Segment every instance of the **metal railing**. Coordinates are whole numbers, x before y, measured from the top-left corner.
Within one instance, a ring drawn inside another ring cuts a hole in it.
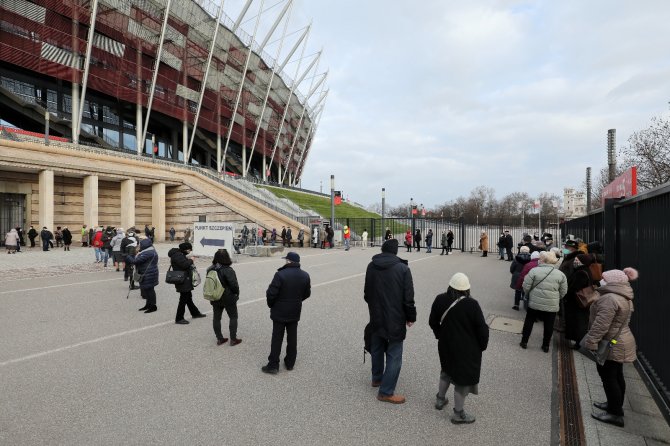
[[[667,295],[670,284],[668,277],[670,261],[664,254],[670,243],[670,183],[629,199],[608,201],[604,209],[593,212],[587,216],[566,222],[563,229],[565,234],[574,234],[587,242],[600,241],[605,247],[605,269],[633,267],[639,271],[639,279],[631,283],[635,294],[635,310],[631,319],[631,328],[637,341],[639,366],[644,370],[656,392],[656,399],[666,419],[670,420],[670,356],[667,351],[670,340],[670,326],[667,322],[670,306]]]

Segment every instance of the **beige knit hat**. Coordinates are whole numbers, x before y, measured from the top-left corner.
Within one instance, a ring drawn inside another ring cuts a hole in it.
[[[470,283],[468,278],[465,274],[458,272],[452,276],[449,282],[449,286],[454,289],[461,291],[465,291],[470,289]]]

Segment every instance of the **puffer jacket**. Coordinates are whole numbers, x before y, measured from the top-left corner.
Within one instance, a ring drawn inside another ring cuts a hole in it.
[[[523,290],[529,297],[528,306],[535,310],[547,312],[558,312],[561,298],[567,293],[568,286],[566,277],[562,272],[555,268],[553,264],[547,264],[541,263],[535,268],[531,269],[524,279],[523,284]]]
[[[519,253],[511,264],[510,267],[510,272],[512,275],[510,286],[513,289],[519,289],[521,288],[516,286],[520,275],[525,265],[529,263],[531,259],[529,253]]]
[[[519,275],[514,288],[515,289],[521,290],[523,286],[523,282],[525,278],[532,268],[537,267],[538,263],[538,259],[533,259],[526,263],[523,267]]]
[[[300,269],[300,263],[288,263],[277,270],[266,292],[266,296],[267,304],[270,309],[271,320],[278,322],[290,323],[300,320],[302,302],[311,295],[311,280],[308,273]]]
[[[16,230],[17,229],[11,229],[6,235],[5,242],[5,246],[14,248],[16,247],[19,240],[18,234]]]
[[[140,242],[140,252],[135,256],[126,255],[126,262],[137,266],[137,272],[143,276],[139,283],[141,289],[149,289],[153,288],[159,284],[158,255],[150,239],[145,239]]]
[[[636,352],[636,341],[628,325],[629,321],[629,313],[634,311],[633,301],[634,293],[629,283],[612,283],[596,289],[600,296],[590,307],[589,330],[581,345],[590,350],[596,350],[599,342],[604,339],[609,340],[615,337],[624,323],[616,344],[611,348],[607,359],[613,361],[621,363],[632,363],[637,359]]]
[[[406,261],[393,254],[383,252],[374,256],[367,268],[364,289],[364,299],[368,304],[372,333],[390,341],[403,341],[406,336],[406,322],[415,322],[417,314],[414,301],[414,291],[412,275]]]
[[[121,244],[124,238],[125,238],[125,234],[123,231],[117,230],[117,234],[113,237],[110,244],[113,251],[114,252],[121,252]]]

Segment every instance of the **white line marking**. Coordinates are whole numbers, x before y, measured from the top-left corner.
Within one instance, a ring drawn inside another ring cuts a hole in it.
[[[35,288],[4,291],[0,292],[0,294],[18,293],[21,292],[31,291],[47,289],[62,287],[89,284],[104,282],[111,281],[119,281],[118,277],[115,278],[92,281],[81,282],[62,284]]]
[[[82,346],[101,342],[107,340],[156,328],[175,323],[171,320],[147,326],[129,330],[85,341],[80,342],[66,346],[5,361],[0,363],[0,367],[29,360],[72,349]],[[311,286],[314,288],[342,281],[364,276],[365,272],[356,274],[317,284]],[[238,303],[238,307],[258,302],[265,301],[264,297]],[[57,287],[68,286],[73,284],[66,284],[62,285],[57,285],[49,287],[35,288],[34,290]],[[117,278],[91,282],[83,282],[78,284],[84,284],[101,282],[119,279]],[[410,261],[412,263],[428,259],[431,257],[424,258]],[[203,313],[212,313],[213,309]],[[22,291],[30,291],[28,290],[19,290]]]

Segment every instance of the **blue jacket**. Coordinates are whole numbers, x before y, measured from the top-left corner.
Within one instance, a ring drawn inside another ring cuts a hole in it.
[[[142,278],[139,283],[141,289],[149,289],[153,288],[159,284],[158,254],[152,244],[151,240],[147,238],[140,242],[140,252],[135,256],[127,256],[125,262],[136,265],[138,273],[142,275]]]
[[[271,320],[279,322],[295,322],[300,320],[302,301],[308,298],[311,294],[311,280],[308,273],[300,269],[300,263],[288,263],[276,271],[273,279],[266,292],[267,303],[271,311]]]

